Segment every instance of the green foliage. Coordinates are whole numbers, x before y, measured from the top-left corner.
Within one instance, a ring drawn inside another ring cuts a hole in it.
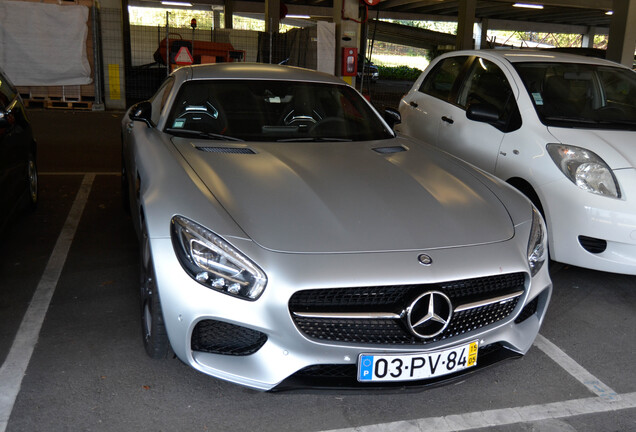
[[[381,79],[391,80],[395,80],[414,81],[419,77],[422,72],[420,69],[408,67],[409,66],[386,66],[378,65],[379,72]]]

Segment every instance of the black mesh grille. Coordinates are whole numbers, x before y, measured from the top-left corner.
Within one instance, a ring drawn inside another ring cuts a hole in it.
[[[450,298],[454,308],[461,305],[524,290],[525,277],[523,273],[435,284],[374,287],[364,287],[308,290],[295,293],[289,301],[289,307],[295,322],[300,331],[310,338],[338,342],[373,344],[423,345],[466,333],[478,329],[506,318],[513,312],[518,302],[518,297],[506,302],[496,302],[492,304],[454,313],[448,327],[438,336],[424,340],[412,334],[402,319],[377,319],[363,318],[349,319],[298,316],[293,313],[314,312],[312,313],[379,312],[401,314],[407,306],[420,295],[428,291],[435,290],[443,292]]]
[[[224,355],[243,356],[252,354],[259,350],[267,340],[267,336],[263,333],[243,327],[219,321],[209,320],[204,320],[197,324],[192,334],[191,343],[192,350]]]
[[[518,302],[518,298],[503,304],[495,304],[460,312],[454,314],[448,327],[438,336],[424,340],[411,334],[401,320],[347,319],[336,319],[295,317],[295,321],[299,329],[309,337],[321,340],[356,343],[383,344],[423,345],[466,333],[496,322],[507,317],[514,309]]]
[[[235,147],[220,147],[202,146],[198,146],[197,149],[201,151],[213,153],[236,154],[255,154],[254,150],[249,148]]]

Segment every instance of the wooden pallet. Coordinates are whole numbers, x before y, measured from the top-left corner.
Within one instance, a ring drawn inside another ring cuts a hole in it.
[[[46,103],[46,108],[52,109],[83,110],[92,110],[93,102],[89,101],[74,101],[52,100],[47,100]]]

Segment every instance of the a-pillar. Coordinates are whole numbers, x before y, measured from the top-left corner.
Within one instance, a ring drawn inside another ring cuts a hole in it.
[[[634,60],[634,53],[636,45],[636,0],[613,0],[613,14],[611,20],[609,31],[609,38],[607,52],[607,58],[611,60],[632,68]]]
[[[343,50],[346,48],[357,48],[360,43],[360,4],[359,0],[333,0],[333,20],[335,24],[336,44],[336,66],[335,75],[342,77],[348,84],[355,85],[355,76],[343,76],[342,72]]]
[[[456,41],[456,50],[467,49],[473,49],[473,30],[475,22],[476,0],[459,0],[458,11],[458,25]]]

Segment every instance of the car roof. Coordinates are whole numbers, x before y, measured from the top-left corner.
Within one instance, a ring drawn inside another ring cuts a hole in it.
[[[186,80],[217,79],[250,80],[269,80],[302,81],[326,83],[345,85],[344,81],[332,75],[307,69],[283,65],[276,65],[257,63],[238,63],[227,63],[196,65],[181,68],[176,70],[174,74],[176,78]]]
[[[542,62],[578,63],[599,65],[626,67],[617,63],[598,58],[561,52],[548,49],[487,49],[485,50],[473,50],[457,51],[452,54],[459,55],[468,55],[493,56],[512,63],[531,62]]]

